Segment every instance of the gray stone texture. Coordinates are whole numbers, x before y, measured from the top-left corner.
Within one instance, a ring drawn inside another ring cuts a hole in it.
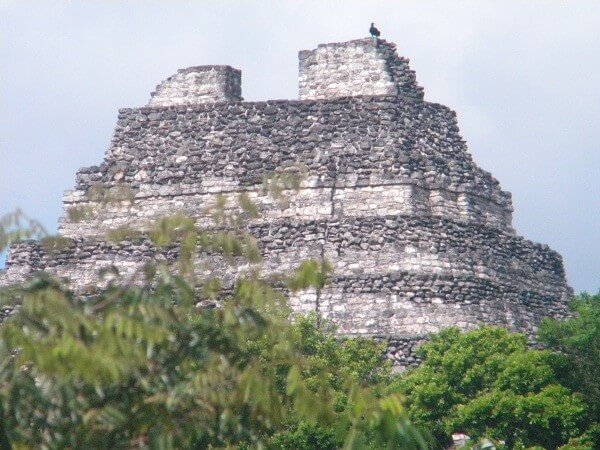
[[[423,100],[423,89],[417,85],[415,72],[410,69],[408,59],[397,56],[395,44],[374,38],[368,38],[341,43],[320,44],[317,49],[310,51],[304,50],[299,52],[299,96],[300,100],[311,99],[328,99],[340,97],[363,95],[401,95]]]
[[[210,208],[220,195],[230,199],[229,206],[240,193],[246,193],[261,209],[260,217],[251,220],[246,229],[257,238],[264,258],[264,274],[287,273],[303,259],[327,257],[334,269],[329,285],[318,295],[310,291],[291,295],[290,303],[296,313],[314,311],[337,324],[340,334],[375,337],[389,342],[389,355],[397,365],[415,364],[413,348],[431,332],[455,325],[467,330],[482,323],[497,324],[532,336],[542,316],[565,317],[572,290],[567,284],[560,255],[545,246],[525,240],[512,229],[512,198],[490,174],[475,165],[458,130],[455,112],[444,106],[426,101],[407,60],[396,55],[395,46],[382,40],[366,39],[318,46],[317,50],[300,52],[300,101],[241,102],[240,72],[225,65],[185,68],[159,86],[146,107],[120,110],[114,136],[102,164],[78,171],[75,189],[64,194],[65,213],[60,222],[59,235],[71,239],[66,247],[50,253],[35,241],[13,245],[0,284],[18,282],[37,269],[70,279],[74,290],[85,294],[97,288],[97,271],[114,264],[125,276],[133,276],[146,262],[154,260],[174,261],[177,248],[156,249],[145,236],[116,244],[105,241],[105,232],[126,225],[145,231],[154,219],[179,212],[194,216],[200,229],[213,228]],[[242,260],[230,266],[218,254],[198,253],[198,274],[217,273],[230,285],[237,274],[252,267]],[[262,192],[262,181],[277,172],[301,174],[299,189],[284,192],[287,201],[283,204]],[[87,212],[74,221],[74,210]],[[105,196],[93,195],[99,185]]]
[[[208,102],[241,101],[241,71],[228,66],[197,66],[180,70],[157,86],[155,91],[151,93],[149,106],[191,105]]]

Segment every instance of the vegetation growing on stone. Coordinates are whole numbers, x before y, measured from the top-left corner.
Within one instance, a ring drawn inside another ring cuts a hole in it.
[[[12,213],[0,217],[0,251],[6,250],[11,244],[28,239],[39,239],[47,236],[47,232],[41,223],[27,216],[23,211],[19,209]]]

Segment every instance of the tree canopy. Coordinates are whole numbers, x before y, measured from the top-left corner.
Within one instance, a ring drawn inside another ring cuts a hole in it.
[[[229,258],[245,258],[255,262],[259,256],[250,237],[229,232],[199,233],[191,219],[180,216],[160,220],[148,235],[157,246],[178,245],[180,258],[176,272],[166,265],[154,263],[144,268],[144,282],[137,285],[121,279],[114,272],[106,288],[85,296],[76,295],[59,281],[45,274],[37,274],[25,284],[1,290],[2,302],[15,308],[0,328],[0,401],[2,417],[0,437],[5,447],[24,448],[292,448],[295,439],[315,439],[314,446],[327,439],[335,448],[426,449],[428,444],[406,415],[399,396],[376,388],[378,380],[390,375],[384,365],[379,368],[383,353],[377,344],[351,340],[337,341],[332,334],[319,331],[313,320],[302,320],[292,325],[280,282],[289,289],[322,288],[328,268],[325,260],[300,263],[297,271],[279,280],[279,289],[267,278],[254,271],[242,272],[232,286],[221,286],[219,278],[196,278],[193,267],[196,250],[222,252]],[[199,307],[208,298],[218,298],[218,308]]]
[[[560,320],[545,319],[541,324],[539,334],[540,340],[557,353],[558,357],[562,359],[562,369],[558,374],[562,384],[575,391],[580,392],[590,411],[591,421],[596,424],[591,426],[582,440],[594,448],[600,448],[600,418],[600,294],[593,295],[582,293],[576,297],[571,304],[572,316],[565,320]]]
[[[505,449],[592,450],[600,446],[600,295],[582,294],[573,304],[573,316],[565,321],[545,320],[538,336],[548,349],[531,348],[525,336],[488,325],[465,333],[453,327],[434,335],[418,351],[423,361],[420,367],[395,375],[385,357],[385,344],[370,339],[338,338],[332,326],[313,315],[291,317],[285,296],[303,289],[323,290],[332,267],[324,259],[301,261],[293,273],[264,275],[260,270],[260,252],[252,237],[240,231],[244,220],[259,213],[247,197],[239,196],[239,211],[232,213],[219,198],[212,210],[215,224],[222,226],[221,231],[199,231],[193,219],[185,216],[166,217],[144,232],[122,228],[108,233],[107,240],[148,239],[157,247],[177,248],[178,260],[171,264],[152,261],[142,268],[136,283],[120,277],[117,267],[110,267],[98,274],[98,288],[84,296],[71,291],[68,285],[45,273],[34,274],[26,283],[0,289],[0,303],[13,310],[0,327],[0,448],[195,448],[328,450],[339,449],[420,449],[449,447],[454,433],[468,434],[474,444],[487,437]],[[50,251],[60,247],[62,238],[48,237],[42,227],[19,211],[0,220],[0,249],[20,239],[39,238]],[[222,253],[227,263],[249,262],[231,284],[216,275],[197,275],[197,252]]]
[[[450,445],[452,433],[463,433],[477,440],[485,437],[504,442],[507,449],[540,446],[546,449],[556,449],[572,437],[579,436],[587,422],[587,408],[581,396],[559,383],[555,356],[552,352],[528,348],[525,336],[495,327],[483,327],[469,332],[461,332],[455,328],[444,330],[419,349],[424,362],[415,370],[395,382],[394,390],[405,395],[409,415],[415,422],[432,430],[440,445]]]

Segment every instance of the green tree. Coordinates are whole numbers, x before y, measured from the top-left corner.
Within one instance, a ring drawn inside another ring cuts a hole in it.
[[[598,422],[600,419],[600,294],[592,295],[584,293],[576,297],[571,304],[573,314],[570,318],[560,321],[547,318],[542,322],[539,332],[539,337],[541,341],[564,356],[566,369],[560,373],[563,382],[575,390],[585,394],[585,399],[596,414]]]
[[[600,448],[600,299],[600,294],[592,295],[584,292],[575,298],[571,304],[572,316],[564,320],[545,319],[540,326],[539,335],[540,341],[550,348],[556,351],[562,360],[562,369],[558,373],[561,383],[576,392],[580,392],[590,411],[591,420],[592,424],[583,436],[575,441],[574,447],[586,445],[590,448]]]
[[[600,448],[600,424],[595,423],[590,426],[587,429],[582,435],[575,438],[570,439],[568,443],[560,447],[559,450],[595,450]]]
[[[322,361],[324,354],[351,355],[353,344],[338,343],[330,335],[319,337],[316,329],[305,332],[302,325],[291,325],[284,295],[264,277],[253,271],[242,273],[231,287],[221,287],[219,278],[195,278],[194,257],[198,249],[225,254],[228,259],[245,258],[256,263],[259,255],[252,238],[235,232],[197,233],[192,219],[180,216],[161,220],[147,236],[158,246],[179,247],[178,274],[164,264],[150,264],[143,270],[144,281],[137,286],[119,278],[115,269],[108,287],[84,298],[75,294],[60,282],[42,273],[22,285],[0,290],[2,302],[14,306],[16,311],[0,326],[0,401],[3,428],[0,437],[16,448],[263,448],[276,445],[275,435],[290,431],[290,424],[299,424],[298,433],[309,427],[349,449],[363,448],[368,442],[380,448],[426,448],[425,441],[406,417],[398,394],[382,395],[366,381],[381,374],[371,366],[376,358],[373,351],[342,367]],[[289,287],[321,289],[327,265],[323,261],[304,264],[286,280]],[[218,308],[198,308],[204,300],[218,298]],[[308,350],[312,344],[320,346],[314,355]]]
[[[482,327],[468,332],[461,332],[455,328],[448,329],[432,337],[431,341],[423,345],[419,351],[424,360],[420,366],[395,382],[394,389],[406,396],[409,415],[416,423],[431,429],[441,445],[450,445],[452,433],[465,433],[476,440],[485,437],[504,442],[507,449],[538,446],[548,449],[555,449],[573,437],[580,435],[586,419],[586,407],[580,395],[573,393],[558,382],[556,371],[556,357],[549,351],[542,351],[528,348],[525,336],[495,327]]]
[[[302,355],[309,363],[302,373],[302,377],[309,387],[315,387],[324,382],[332,390],[334,410],[340,413],[348,406],[347,379],[356,380],[358,386],[369,389],[379,398],[385,396],[393,378],[390,361],[385,358],[385,344],[366,338],[340,338],[335,336],[333,327],[325,327],[317,319],[315,315],[299,316],[293,326],[293,334]],[[286,426],[286,430],[278,432],[271,441],[277,448],[307,450],[324,450],[340,448],[343,444],[330,427],[320,427],[292,417]],[[256,350],[262,359],[271,364],[277,363],[269,360],[268,342],[258,342]],[[279,374],[279,383],[282,384],[289,367],[285,362],[276,369]],[[364,443],[369,448],[380,448],[374,442],[373,436],[366,435]]]

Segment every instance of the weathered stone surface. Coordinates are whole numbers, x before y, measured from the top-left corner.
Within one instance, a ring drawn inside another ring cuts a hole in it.
[[[176,74],[170,77],[157,86],[156,91],[151,94],[149,106],[159,106],[190,105],[209,102],[241,101],[241,71],[228,66],[198,66],[179,70]]]
[[[151,260],[175,261],[177,248],[156,249],[146,237],[117,244],[105,242],[106,231],[126,225],[145,231],[153,219],[180,212],[194,216],[200,228],[211,228],[211,208],[221,196],[229,199],[230,206],[241,192],[247,194],[261,209],[260,217],[250,220],[247,230],[257,238],[264,258],[264,273],[287,272],[302,259],[326,256],[335,270],[330,283],[319,297],[312,291],[291,295],[290,304],[296,312],[314,311],[337,324],[341,334],[371,336],[388,341],[389,355],[397,365],[416,364],[412,349],[430,333],[453,324],[465,329],[484,323],[497,324],[532,335],[543,316],[563,317],[572,291],[567,285],[560,255],[541,244],[535,244],[517,235],[512,227],[511,197],[489,173],[475,166],[459,133],[455,113],[443,105],[426,102],[406,59],[396,56],[394,45],[381,40],[367,39],[319,46],[317,50],[300,52],[300,101],[241,102],[240,72],[227,66],[206,66],[182,70],[158,87],[147,107],[121,110],[111,144],[101,165],[79,169],[75,189],[64,194],[65,213],[60,222],[59,234],[72,240],[68,247],[49,253],[36,242],[13,245],[0,284],[18,282],[37,269],[70,279],[74,290],[85,293],[97,286],[97,272],[113,264],[127,277]],[[231,284],[236,274],[251,267],[242,260],[230,267],[219,255],[197,254],[198,274],[214,271]],[[262,181],[277,172],[301,174],[299,189],[286,191],[284,204],[263,193]]]
[[[417,85],[415,72],[410,69],[408,59],[400,57],[396,54],[396,45],[383,40],[370,38],[340,43],[320,44],[316,50],[299,52],[299,99],[327,99],[341,97],[363,95],[400,95],[422,100],[423,96],[423,89]]]

